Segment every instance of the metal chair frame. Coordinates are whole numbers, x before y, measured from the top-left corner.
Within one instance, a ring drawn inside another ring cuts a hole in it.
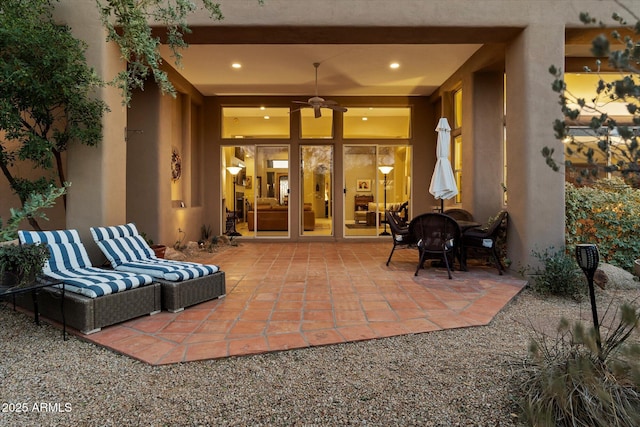
[[[500,211],[493,221],[484,228],[476,228],[468,230],[462,235],[462,249],[463,265],[466,265],[466,261],[468,257],[468,249],[481,250],[489,252],[493,261],[494,261],[500,275],[506,270],[499,257],[496,247],[500,233],[507,228],[508,216],[507,211]]]
[[[420,256],[418,265],[414,275],[417,276],[419,271],[423,266],[425,260],[430,259],[443,259],[447,270],[449,279],[452,279],[451,271],[455,260],[455,254],[461,239],[461,231],[459,225],[454,219],[447,215],[439,213],[424,213],[412,219],[409,225],[409,232],[416,241]],[[453,255],[453,259],[450,264],[448,257]]]
[[[407,248],[415,246],[415,240],[409,231],[409,225],[402,225],[394,212],[390,211],[386,211],[385,216],[391,232],[393,241],[393,247],[386,263],[388,267],[396,247],[402,246]]]

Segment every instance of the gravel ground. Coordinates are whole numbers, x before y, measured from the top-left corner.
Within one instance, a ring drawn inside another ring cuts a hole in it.
[[[73,337],[63,343],[60,330],[44,324],[38,328],[30,317],[0,305],[1,342],[0,348],[0,425],[5,426],[204,426],[372,425],[377,426],[423,425],[428,426],[520,426],[509,383],[524,356],[533,328],[553,330],[562,315],[572,320],[591,315],[588,301],[579,303],[553,298],[540,298],[526,289],[500,313],[489,326],[444,331],[268,354],[155,367],[147,365]],[[638,296],[638,290],[598,292],[600,305],[604,307],[614,296],[628,300]]]

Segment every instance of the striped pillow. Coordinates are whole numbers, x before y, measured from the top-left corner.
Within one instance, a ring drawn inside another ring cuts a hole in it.
[[[96,243],[114,268],[120,265],[124,262],[146,259],[155,259],[156,257],[154,252],[138,232],[135,224],[131,223],[125,225],[105,227],[91,227],[91,233]]]
[[[91,262],[84,246],[81,241],[77,230],[72,229],[70,230],[46,231],[26,231],[20,230],[18,234],[20,242],[24,244],[43,243],[48,244],[50,255],[43,268],[43,272],[48,275],[52,272],[82,268],[91,267]]]

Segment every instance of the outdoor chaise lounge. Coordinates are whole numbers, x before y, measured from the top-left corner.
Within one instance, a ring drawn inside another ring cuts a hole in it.
[[[138,232],[135,224],[130,223],[125,225],[91,228],[91,232],[94,239],[115,270],[152,275],[161,284],[162,290],[162,307],[168,311],[175,312],[182,310],[186,307],[223,296],[226,292],[224,271],[219,270],[218,266],[162,259],[155,256],[154,252]]]
[[[59,231],[18,231],[20,243],[47,243],[51,256],[44,265],[43,272],[46,276],[56,279],[64,280],[65,292],[64,308],[66,324],[86,334],[97,332],[103,327],[144,315],[158,313],[161,308],[161,289],[151,276],[133,273],[119,272],[93,267],[76,230],[63,230]],[[61,321],[59,292],[53,289],[45,288],[40,293],[38,298],[40,311],[43,315],[57,321]],[[32,309],[31,298],[25,297],[16,302]]]

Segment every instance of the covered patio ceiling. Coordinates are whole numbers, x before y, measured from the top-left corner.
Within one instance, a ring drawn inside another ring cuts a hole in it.
[[[484,46],[501,46],[513,39],[522,29],[512,27],[494,28],[401,28],[337,27],[228,27],[218,25],[210,27],[196,27],[185,39],[191,46],[182,52],[181,67],[176,67],[178,72],[205,96],[315,96],[315,77],[314,62],[319,62],[318,77],[318,96],[429,96],[464,63]],[[589,53],[590,41],[596,36],[593,30],[568,29],[566,35],[566,52],[572,63],[594,62]],[[161,52],[167,64],[174,64],[168,48],[163,46]],[[242,68],[232,68],[233,63],[240,64]],[[390,68],[391,63],[397,63],[399,68]]]

